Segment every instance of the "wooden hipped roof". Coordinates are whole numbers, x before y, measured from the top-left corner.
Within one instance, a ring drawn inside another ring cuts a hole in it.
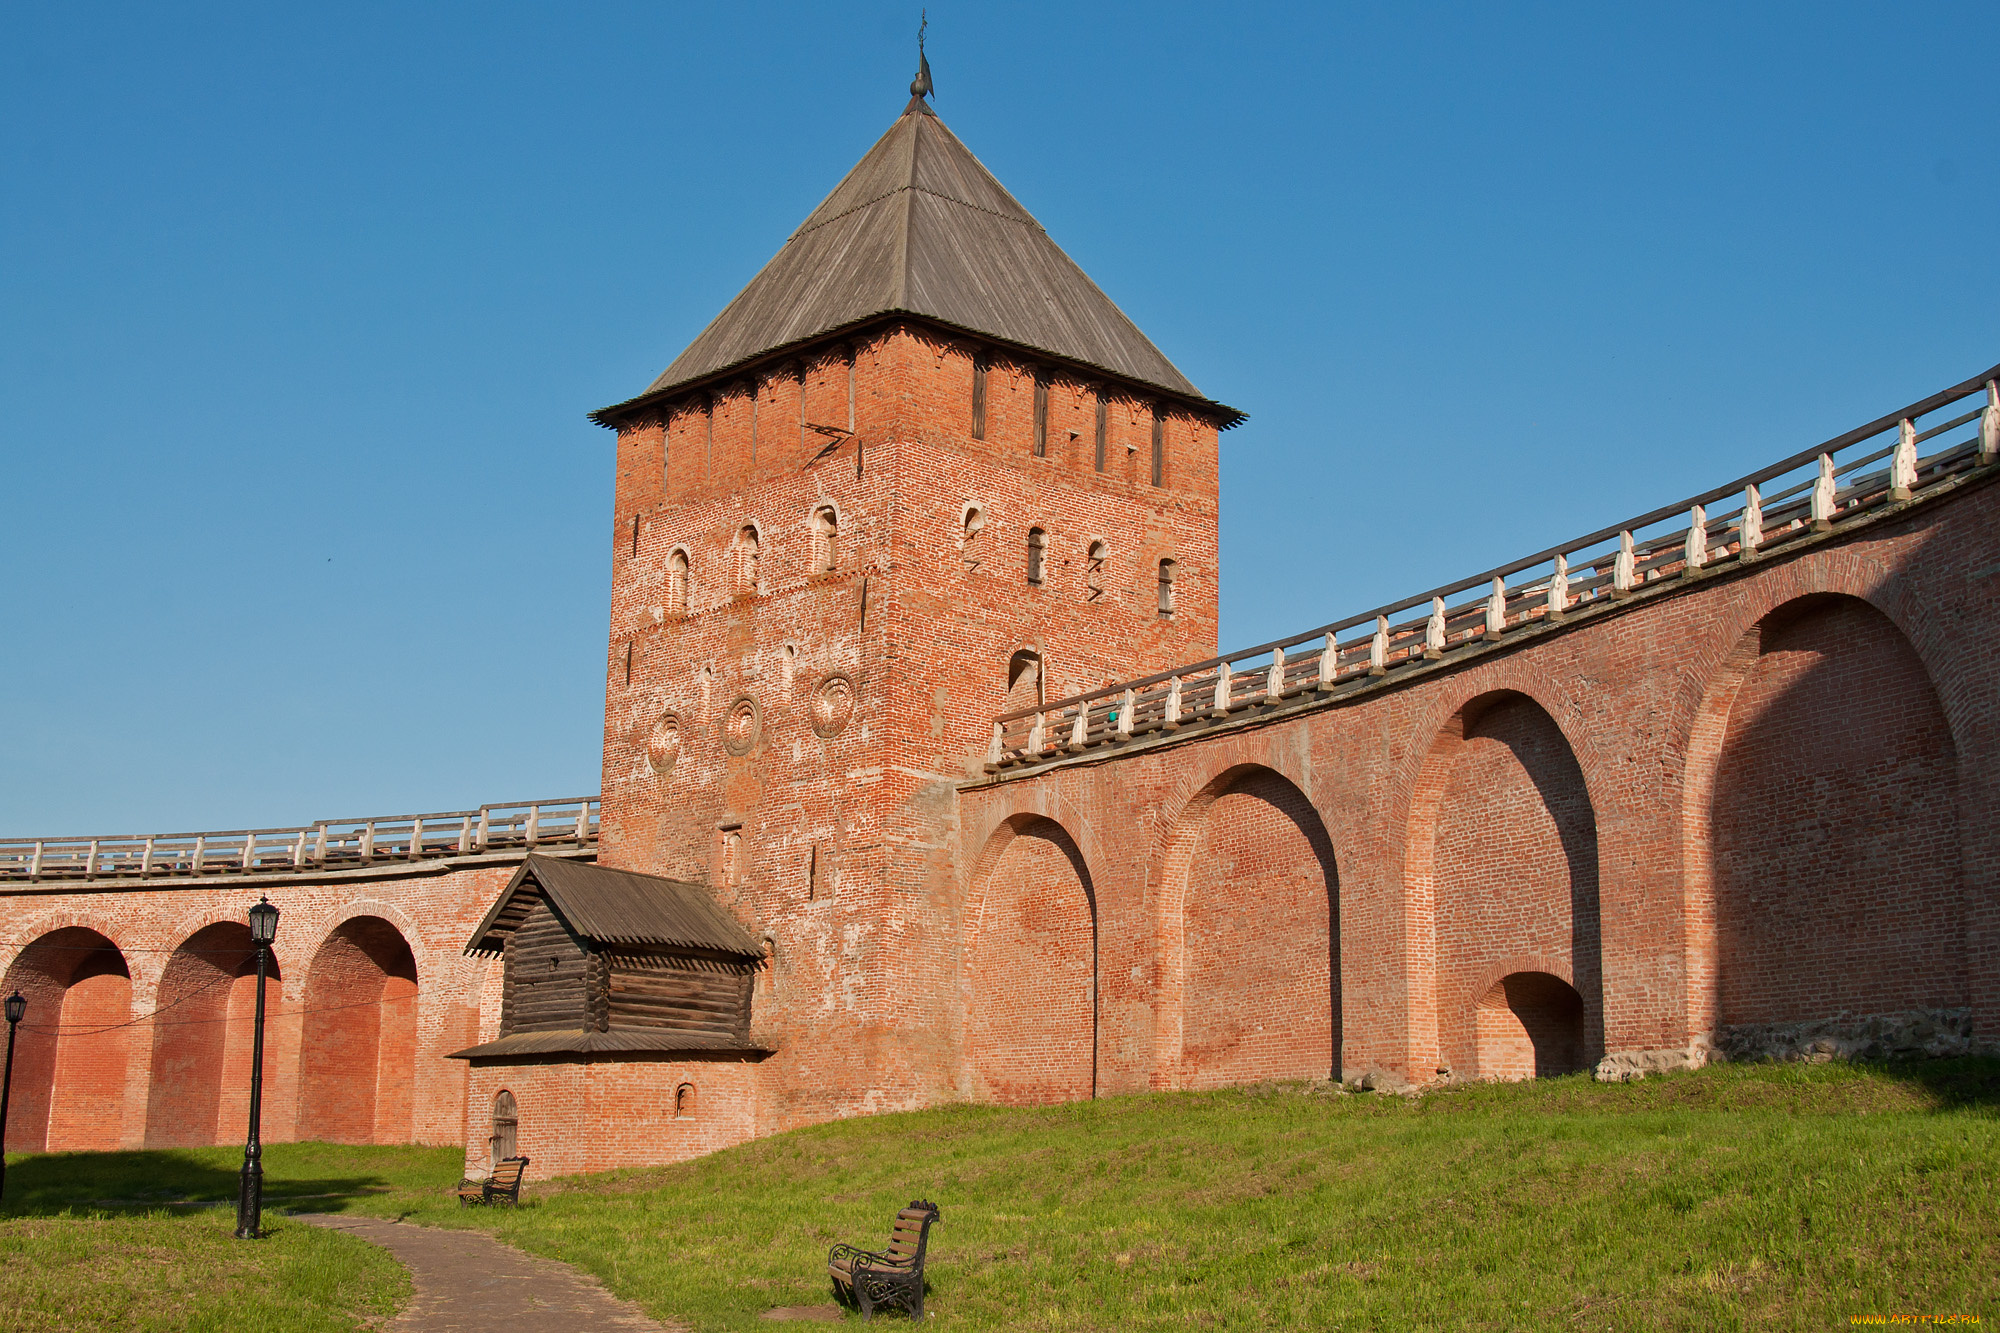
[[[575,935],[599,946],[665,946],[709,950],[751,959],[762,956],[758,942],[698,884],[569,860],[529,855],[475,931],[464,952],[488,956],[502,952],[507,939],[539,902],[545,901]]]
[[[1207,399],[1048,236],[1044,229],[918,98],[908,108],[754,279],[639,397],[592,414],[609,425],[625,410],[775,353],[886,315],[914,315],[1112,374],[1213,408],[1230,425],[1243,414]]]

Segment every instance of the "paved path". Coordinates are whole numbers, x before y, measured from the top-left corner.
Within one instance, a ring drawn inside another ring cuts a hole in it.
[[[601,1330],[619,1333],[686,1333],[684,1324],[663,1325],[646,1316],[636,1304],[614,1298],[594,1278],[566,1264],[527,1255],[480,1232],[429,1228],[359,1216],[294,1214],[298,1221],[347,1232],[384,1248],[411,1271],[414,1290],[410,1306],[388,1326],[388,1333],[578,1333]]]

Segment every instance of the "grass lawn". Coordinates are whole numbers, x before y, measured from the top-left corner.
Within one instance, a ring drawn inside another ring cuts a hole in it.
[[[455,1182],[462,1157],[458,1150],[355,1148],[310,1144],[266,1147],[266,1239],[253,1244],[232,1237],[241,1147],[166,1151],[9,1155],[5,1206],[0,1208],[0,1328],[15,1333],[55,1330],[127,1330],[138,1333],[249,1329],[258,1333],[329,1333],[374,1326],[406,1301],[410,1285],[406,1272],[385,1253],[355,1238],[287,1220],[274,1211],[293,1198],[302,1207],[348,1204],[377,1192],[427,1192],[445,1172]],[[175,1206],[206,1201],[232,1201],[224,1207]]]
[[[1830,1328],[1868,1315],[2000,1318],[2000,1061],[1952,1061],[1892,1070],[1829,1066],[1733,1066],[1609,1087],[1580,1078],[1453,1090],[1414,1099],[1283,1086],[1200,1094],[1143,1095],[1044,1109],[955,1107],[812,1127],[676,1166],[529,1185],[520,1210],[459,1210],[444,1191],[457,1176],[456,1155],[417,1150],[297,1148],[297,1166],[272,1149],[273,1195],[345,1177],[374,1182],[312,1205],[490,1230],[528,1251],[575,1262],[655,1312],[707,1329],[750,1329],[769,1306],[825,1302],[824,1249],[838,1239],[879,1245],[895,1207],[918,1195],[940,1203],[944,1223],[933,1232],[930,1309],[938,1326],[972,1329],[1389,1328]],[[8,1183],[50,1162],[49,1190],[92,1188],[75,1157],[22,1159]],[[0,1285],[0,1326],[19,1327],[12,1317],[17,1288]],[[17,1228],[46,1224],[40,1216],[0,1222],[0,1244]],[[226,1237],[226,1216],[202,1220]]]

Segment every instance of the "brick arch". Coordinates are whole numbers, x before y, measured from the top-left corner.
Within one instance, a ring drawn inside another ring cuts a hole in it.
[[[225,918],[197,928],[183,938],[162,969],[151,1019],[152,1038],[145,1146],[150,1147],[201,1146],[238,1138],[245,1127],[256,992],[255,959],[246,922]],[[272,947],[265,993],[267,1008],[277,1008],[283,988],[278,948]]]
[[[1531,967],[1508,971],[1477,991],[1471,1021],[1471,1075],[1483,1079],[1508,1081],[1555,1076],[1577,1072],[1590,1064],[1584,999],[1564,975]]]
[[[383,916],[356,912],[337,923],[315,950],[305,978],[296,1133],[299,1138],[347,1143],[403,1143],[411,1140],[419,990],[417,960],[404,932]]]
[[[1160,977],[1154,1083],[1167,1087],[1209,1087],[1269,1078],[1329,1078],[1338,1072],[1341,1041],[1337,863],[1332,841],[1316,808],[1296,780],[1264,762],[1238,762],[1224,768],[1179,802],[1161,847],[1157,929]]]
[[[1538,967],[1576,989],[1582,1004],[1582,1049],[1593,1062],[1603,1047],[1602,939],[1596,809],[1584,770],[1566,734],[1542,702],[1518,690],[1502,688],[1469,697],[1440,725],[1422,759],[1410,798],[1404,872],[1410,938],[1411,1077],[1425,1079],[1441,1068],[1465,1075],[1479,1067],[1482,1036],[1477,1009],[1498,979],[1516,970],[1519,959],[1567,958],[1561,970]]]
[[[61,925],[41,931],[17,953],[0,984],[0,993],[20,992],[30,1005],[17,1034],[5,1148],[11,1151],[59,1151],[115,1148],[122,1145],[126,1080],[135,1029],[130,1025],[133,983],[124,953],[106,932],[79,925]]]
[[[1097,902],[1089,864],[1068,829],[1043,813],[1018,812],[1003,819],[990,834],[975,863],[966,909],[966,1003],[970,1083],[978,1097],[1007,1104],[1049,1103],[1095,1097],[1098,1054]]]
[[[1690,1026],[1698,1036],[1734,1026],[1967,1004],[1965,946],[1968,906],[1960,849],[1958,749],[1948,714],[1917,644],[1876,598],[1819,589],[1821,578],[1789,581],[1786,590],[1809,590],[1761,609],[1711,671],[1692,717],[1681,813],[1689,945]]]

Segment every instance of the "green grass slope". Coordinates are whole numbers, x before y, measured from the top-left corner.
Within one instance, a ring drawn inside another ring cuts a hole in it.
[[[1578,1078],[1509,1086],[1472,1086],[1411,1099],[1286,1085],[1203,1094],[1146,1095],[1041,1109],[953,1107],[810,1127],[673,1167],[529,1184],[521,1209],[459,1210],[447,1192],[458,1166],[451,1151],[280,1146],[270,1150],[271,1195],[322,1210],[350,1209],[491,1231],[526,1250],[579,1264],[652,1311],[709,1330],[752,1328],[768,1307],[825,1302],[824,1249],[836,1240],[880,1244],[895,1207],[921,1195],[944,1210],[932,1240],[930,1311],[937,1326],[971,1329],[1818,1329],[1875,1317],[2000,1318],[2000,1061],[1956,1061],[1897,1068],[1733,1066],[1609,1087]],[[132,1159],[169,1158],[188,1179],[152,1172],[155,1191],[214,1189],[197,1154],[83,1154],[22,1159],[11,1170],[0,1244],[46,1255],[57,1242],[34,1228],[124,1220],[114,1205],[59,1219],[51,1211],[138,1188]],[[72,1327],[18,1321],[20,1283],[0,1287],[0,1327]],[[200,1221],[226,1238],[226,1213]],[[348,1301],[356,1318],[381,1305]]]
[[[532,1186],[519,1212],[461,1213],[439,1198],[416,1204],[409,1220],[486,1227],[526,1250],[579,1263],[654,1312],[709,1329],[751,1328],[766,1307],[825,1301],[824,1249],[837,1240],[880,1245],[894,1209],[915,1196],[937,1201],[929,1305],[939,1326],[970,1329],[1823,1328],[1873,1314],[2000,1317],[2000,1063],[1965,1061],[1890,1072],[1830,1065],[1727,1067],[1612,1087],[1576,1079],[1459,1089],[1414,1099],[1287,1086],[1122,1098],[1043,1109],[957,1107],[841,1122],[782,1135],[686,1164]]]

